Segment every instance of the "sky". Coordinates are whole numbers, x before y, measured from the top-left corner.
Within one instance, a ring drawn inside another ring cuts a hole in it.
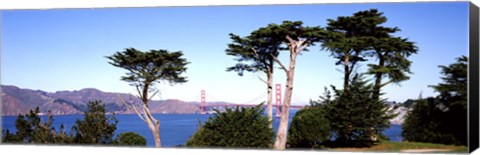
[[[234,72],[226,72],[225,69],[236,64],[235,58],[224,54],[230,40],[228,34],[233,33],[244,36],[257,29],[271,23],[280,24],[283,20],[303,21],[305,26],[318,26],[325,27],[327,19],[334,19],[340,16],[349,16],[356,12],[376,8],[389,19],[383,26],[396,26],[403,30],[393,35],[409,39],[417,44],[419,49],[418,54],[409,57],[412,62],[410,80],[384,87],[385,97],[390,101],[402,102],[410,98],[417,98],[421,92],[423,97],[437,95],[428,85],[439,84],[441,75],[439,65],[452,64],[457,56],[468,55],[468,2],[422,2],[420,3],[390,3],[291,5],[225,6],[128,8],[24,10],[1,10],[1,17],[1,53],[1,72],[0,81],[2,85],[13,85],[23,88],[53,92],[67,90],[72,91],[87,88],[94,88],[107,92],[136,93],[135,88],[120,79],[127,71],[110,65],[105,57],[130,47],[144,51],[152,49],[166,49],[170,51],[182,51],[185,57],[190,63],[185,74],[188,78],[188,83],[171,85],[167,83],[156,84],[161,93],[153,99],[178,99],[186,101],[200,101],[200,90],[206,90],[207,101],[222,101],[255,104],[266,98],[266,86],[257,77],[266,77],[260,73],[246,73],[243,77]],[[324,88],[332,85],[342,87],[342,75],[340,66],[335,66],[335,59],[330,56],[329,51],[321,50],[317,44],[297,58],[293,97],[293,104],[308,104],[308,100],[317,100],[319,95],[323,94]],[[285,74],[277,68],[274,77],[274,83],[281,83],[284,90]],[[279,58],[287,65],[288,52],[282,52]],[[359,70],[366,69],[367,64],[362,63]]]

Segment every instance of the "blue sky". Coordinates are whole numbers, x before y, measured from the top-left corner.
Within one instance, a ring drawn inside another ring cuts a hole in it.
[[[396,26],[403,30],[394,35],[408,38],[416,43],[419,48],[418,54],[411,56],[413,73],[410,79],[398,85],[390,85],[384,88],[385,96],[393,101],[404,101],[409,98],[416,98],[422,91],[424,96],[431,96],[435,94],[429,86],[440,82],[440,70],[437,65],[447,65],[453,62],[455,57],[468,54],[468,2],[450,2],[424,3],[377,3],[353,4],[284,5],[238,6],[132,8],[88,9],[22,10],[1,11],[1,85],[15,85],[22,88],[39,89],[51,92],[63,90],[79,90],[85,88],[94,88],[110,92],[135,93],[135,89],[119,78],[125,74],[125,70],[111,66],[105,57],[132,46],[140,50],[165,49],[172,51],[183,51],[189,63],[186,75],[190,82],[171,86],[164,83],[156,85],[162,94],[155,99],[179,99],[187,101],[200,101],[200,90],[205,89],[207,93],[207,101],[218,100],[240,103],[257,102],[256,98],[265,94],[265,85],[257,79],[260,73],[248,73],[241,77],[233,72],[225,72],[225,68],[236,64],[232,57],[225,55],[226,46],[230,41],[227,33],[233,33],[243,36],[247,35],[252,31],[271,23],[280,23],[285,20],[302,20],[306,26],[326,26],[326,19],[333,19],[339,16],[349,16],[356,12],[372,8],[376,8],[389,18],[385,26]],[[327,51],[322,51],[316,46],[297,58],[297,67],[294,86],[294,102],[304,104],[311,99],[315,100],[323,93],[324,87],[331,85],[341,87],[342,77],[339,66],[334,65],[335,61]],[[285,74],[280,70],[276,70],[275,83],[285,83]],[[288,65],[286,57],[289,53],[285,52],[279,58]],[[361,65],[366,69],[366,64]]]

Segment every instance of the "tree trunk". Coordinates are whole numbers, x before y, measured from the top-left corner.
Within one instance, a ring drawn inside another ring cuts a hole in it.
[[[148,126],[152,133],[154,137],[155,145],[155,147],[161,147],[160,133],[159,129],[159,125],[160,125],[158,120],[156,120],[150,115],[152,114],[148,114],[146,118],[146,121]]]
[[[380,101],[380,90],[382,86],[381,85],[383,84],[381,84],[383,73],[381,72],[376,72],[375,75],[375,82],[373,87],[372,98],[376,101]],[[374,127],[371,127],[370,130],[371,135],[370,138],[371,141],[377,141],[377,134]],[[385,62],[385,61],[382,54],[378,54],[379,62],[378,67],[383,67]]]
[[[348,87],[350,74],[349,65],[349,61],[350,57],[349,52],[347,52],[345,53],[344,64],[344,92],[347,93],[348,91]]]
[[[272,90],[273,82],[273,78],[272,74],[270,70],[268,70],[267,77],[268,84],[267,85],[268,88],[267,89],[268,98],[267,99],[267,112],[268,118],[270,122],[269,127],[272,128],[273,118],[272,114],[273,109],[272,104]]]
[[[142,98],[142,100],[144,103],[143,108],[145,116],[146,114],[145,120],[152,133],[154,137],[155,145],[155,147],[161,147],[160,132],[159,133],[160,122],[153,117],[148,108],[148,93],[149,85],[147,82],[143,88],[143,94],[141,94]]]
[[[287,82],[286,87],[284,95],[284,99],[281,117],[280,120],[280,124],[277,133],[276,140],[274,145],[274,149],[282,149],[282,150],[286,148],[287,136],[288,127],[289,113],[290,104],[292,96],[293,88],[294,75],[296,60],[297,53],[296,48],[294,48],[290,50],[290,63],[288,71],[286,71],[287,79],[286,84]],[[297,46],[292,46],[295,47]]]
[[[379,99],[380,94],[381,84],[383,74],[382,72],[379,72],[375,73],[375,82],[374,84],[372,98],[376,99],[374,100],[379,100],[380,98]],[[384,61],[385,61],[381,54],[379,54],[379,62],[378,66],[381,67],[385,66],[384,65]]]

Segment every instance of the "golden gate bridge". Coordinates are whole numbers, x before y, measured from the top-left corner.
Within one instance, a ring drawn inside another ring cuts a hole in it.
[[[225,108],[238,107],[252,107],[260,105],[258,104],[239,104],[227,103],[211,104],[207,104],[206,99],[206,92],[205,90],[201,90],[201,101],[199,105],[200,114],[207,114],[207,108],[216,108],[221,107]],[[281,93],[281,84],[276,84],[275,87],[275,104],[271,106],[276,109],[275,110],[275,115],[276,117],[280,117],[281,112],[283,108],[282,98]],[[291,110],[292,109],[300,109],[305,107],[305,105],[290,105]],[[269,105],[263,104],[264,108],[265,107]]]

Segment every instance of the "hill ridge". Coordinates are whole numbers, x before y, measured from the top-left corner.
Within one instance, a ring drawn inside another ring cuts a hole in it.
[[[114,112],[118,114],[134,114],[133,110],[128,108],[121,101],[120,97],[126,100],[130,100],[131,97],[136,103],[141,103],[139,99],[132,95],[125,93],[104,92],[96,88],[85,88],[78,90],[64,90],[53,92],[48,92],[41,90],[34,90],[26,88],[21,88],[14,85],[1,85],[1,97],[2,107],[1,116],[8,116],[28,113],[32,109],[38,106],[43,114],[50,110],[53,115],[58,115],[81,114],[86,109],[86,105],[89,101],[100,100],[105,105],[107,112]],[[198,102],[188,102],[177,99],[168,99],[164,100],[154,100],[150,101],[150,112],[155,113],[191,114],[195,113],[199,113],[199,107]]]

